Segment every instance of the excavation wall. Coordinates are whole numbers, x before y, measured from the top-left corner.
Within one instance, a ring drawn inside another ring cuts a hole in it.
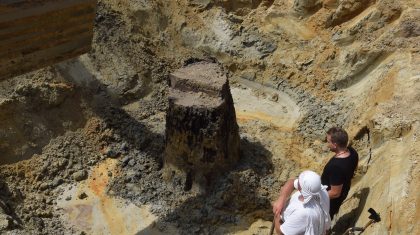
[[[353,147],[359,152],[360,162],[348,199],[340,210],[334,230],[338,234],[350,225],[364,225],[368,220],[367,209],[371,207],[381,214],[382,221],[368,228],[365,234],[420,234],[419,170],[420,65],[420,5],[416,0],[397,1],[327,0],[322,1],[280,0],[257,1],[235,0],[99,0],[95,18],[92,51],[75,59],[0,82],[0,145],[2,165],[0,171],[0,230],[10,234],[52,233],[123,234],[267,234],[271,225],[272,213],[270,202],[277,198],[282,183],[305,169],[321,172],[325,163],[332,155],[323,141],[327,128],[337,125],[348,130]],[[168,107],[168,75],[186,65],[201,60],[218,61],[227,72],[239,128],[240,159],[231,169],[214,178],[208,194],[186,189],[183,180],[168,182],[164,180],[165,124]],[[119,222],[110,224],[110,213]],[[127,217],[127,212],[138,216]]]

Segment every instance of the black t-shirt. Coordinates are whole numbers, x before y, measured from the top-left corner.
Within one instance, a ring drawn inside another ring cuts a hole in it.
[[[321,179],[322,184],[328,186],[327,190],[330,190],[332,184],[334,186],[343,185],[340,197],[334,199],[330,199],[330,214],[331,218],[337,213],[341,204],[347,196],[350,189],[351,184],[351,180],[357,167],[358,163],[358,153],[351,147],[349,147],[350,155],[345,158],[331,158],[329,162],[325,166],[322,174]]]

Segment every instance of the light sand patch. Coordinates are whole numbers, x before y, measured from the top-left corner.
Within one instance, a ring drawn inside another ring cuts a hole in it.
[[[298,106],[294,102],[289,96],[277,90],[266,87],[259,84],[247,84],[253,82],[247,81],[241,81],[241,83],[246,83],[246,87],[232,87],[231,90],[234,102],[237,118],[240,123],[249,120],[258,120],[273,124],[274,126],[288,129],[289,128],[293,128],[300,115]],[[269,96],[275,95],[277,97],[277,101],[271,100],[267,97],[260,95],[256,95],[252,89],[264,93]]]
[[[263,26],[261,30],[267,33],[271,32],[282,31],[283,31],[292,36],[294,36],[298,38],[298,39],[307,40],[313,39],[316,35],[311,29],[307,27],[302,23],[294,20],[293,18],[281,16],[274,13],[270,13],[272,14],[267,15]]]
[[[363,20],[368,17],[369,17],[370,14],[376,10],[376,6],[374,5],[373,5],[369,7],[355,17],[349,21],[343,24],[345,28],[350,28],[354,27],[358,24]]]
[[[253,223],[245,230],[233,232],[227,234],[234,235],[240,235],[259,234],[269,234],[272,222],[263,220],[261,219],[259,219]]]

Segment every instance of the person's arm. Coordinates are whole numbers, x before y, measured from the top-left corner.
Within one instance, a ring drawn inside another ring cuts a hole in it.
[[[331,185],[329,192],[328,190],[328,195],[330,199],[334,199],[340,197],[341,195],[343,184],[339,185]]]
[[[284,235],[283,234],[280,229],[280,224],[281,220],[280,219],[280,215],[275,215],[275,219],[274,221],[276,234],[280,235]]]
[[[276,215],[274,216],[279,216],[287,200],[290,196],[294,190],[294,184],[293,186],[294,179],[289,179],[283,186],[280,191],[280,195],[278,199],[273,203],[273,213]]]
[[[345,179],[344,172],[343,174],[344,170],[341,167],[337,166],[335,166],[335,167],[331,169],[331,173],[329,181],[330,183],[330,189],[328,192],[329,197],[330,199],[334,199],[340,197]]]

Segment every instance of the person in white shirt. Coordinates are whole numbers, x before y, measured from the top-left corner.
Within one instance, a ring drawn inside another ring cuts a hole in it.
[[[278,235],[324,235],[329,228],[331,224],[329,213],[329,200],[328,193],[326,190],[326,186],[321,185],[321,180],[319,175],[312,171],[303,171],[294,182],[294,187],[298,190],[291,197],[283,212],[275,215],[275,229]]]

